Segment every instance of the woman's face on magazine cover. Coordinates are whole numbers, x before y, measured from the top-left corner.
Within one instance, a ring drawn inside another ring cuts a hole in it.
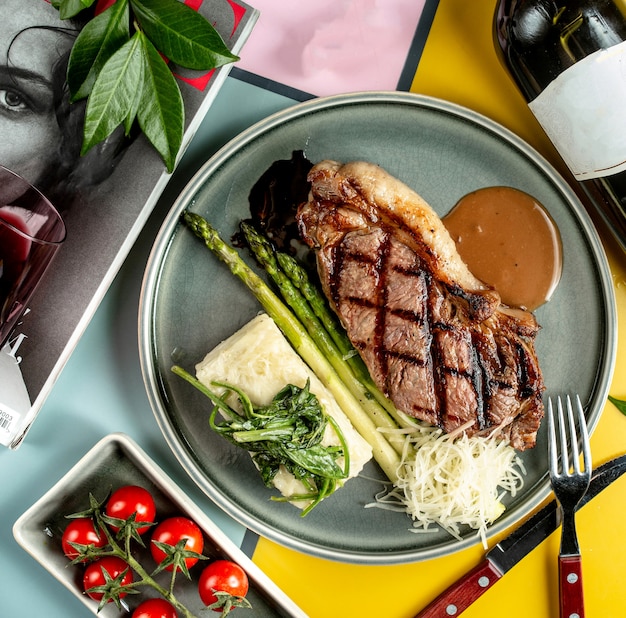
[[[25,177],[35,184],[52,159],[61,136],[54,109],[54,65],[70,48],[74,39],[67,35],[47,28],[56,28],[65,26],[58,16],[58,11],[43,0],[2,0],[2,17],[0,21],[0,163]]]

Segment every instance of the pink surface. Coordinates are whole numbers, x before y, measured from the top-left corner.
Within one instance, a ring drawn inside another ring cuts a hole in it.
[[[365,90],[395,90],[426,0],[250,0],[251,4],[260,11],[260,17],[243,51],[238,67],[261,76],[318,96]]]

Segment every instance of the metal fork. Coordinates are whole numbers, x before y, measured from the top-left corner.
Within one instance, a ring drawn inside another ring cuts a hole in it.
[[[559,396],[556,401],[556,422],[552,401],[548,398],[548,417],[550,476],[553,491],[561,507],[562,523],[562,532],[559,561],[560,617],[565,618],[584,618],[584,610],[581,559],[575,524],[575,508],[589,487],[592,466],[588,433],[582,405],[577,395],[573,406],[571,399],[567,395],[565,405]],[[579,440],[583,457],[583,468],[580,463]],[[574,419],[574,407],[576,412],[578,431]]]

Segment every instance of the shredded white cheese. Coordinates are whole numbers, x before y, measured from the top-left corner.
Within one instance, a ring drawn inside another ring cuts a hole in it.
[[[486,548],[486,528],[506,510],[501,498],[507,493],[514,497],[523,485],[525,471],[517,452],[505,442],[494,437],[468,437],[464,435],[457,437],[447,435],[437,428],[420,425],[407,433],[403,452],[398,472],[398,481],[392,489],[377,498],[377,502],[369,505],[407,512],[413,519],[413,532],[431,532],[437,530],[435,523],[455,537],[460,539],[461,526],[466,525],[476,530]]]
[[[225,382],[238,387],[246,393],[255,406],[268,405],[277,393],[289,383],[303,388],[310,379],[310,391],[316,395],[325,412],[333,417],[339,426],[349,447],[350,457],[349,479],[357,476],[372,455],[371,447],[354,428],[337,403],[334,397],[293,349],[273,320],[266,313],[261,313],[207,354],[203,360],[196,365],[196,375],[199,381],[215,392],[221,394],[224,390],[211,385],[213,381]],[[275,487],[285,496],[306,493],[305,486],[283,467],[273,481]],[[326,428],[322,444],[326,446],[341,444],[330,423]],[[236,410],[238,405],[237,398],[232,393],[226,401]],[[292,503],[301,508],[309,503],[301,501]],[[338,458],[337,464],[343,468],[343,458]]]

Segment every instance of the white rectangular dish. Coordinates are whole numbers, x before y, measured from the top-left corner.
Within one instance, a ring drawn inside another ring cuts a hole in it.
[[[247,596],[253,611],[235,610],[243,615],[305,618],[306,614],[289,599],[175,484],[142,450],[131,438],[121,433],[113,433],[102,439],[62,478],[15,522],[13,531],[16,541],[93,612],[97,613],[98,604],[83,593],[81,584],[82,566],[70,564],[61,547],[61,535],[68,521],[65,516],[89,508],[89,493],[101,501],[112,490],[123,485],[139,485],[150,491],[155,501],[158,522],[169,516],[182,515],[195,521],[205,534],[204,556],[231,560],[239,564],[249,576],[250,588]],[[191,569],[192,581],[179,574],[177,580],[176,597],[198,616],[203,606],[197,593],[197,580],[200,570]],[[107,618],[119,617],[121,613],[111,602],[98,615]],[[124,599],[132,611],[144,595],[129,595]],[[139,558],[144,551],[148,560],[148,550],[140,549]]]

